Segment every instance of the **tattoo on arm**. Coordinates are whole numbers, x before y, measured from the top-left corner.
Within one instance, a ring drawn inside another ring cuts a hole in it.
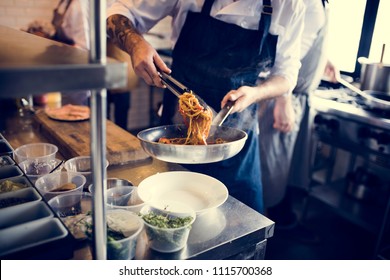
[[[110,40],[123,50],[127,52],[131,51],[133,45],[143,37],[133,25],[129,19],[124,16],[116,14],[111,16],[107,20],[107,35]]]

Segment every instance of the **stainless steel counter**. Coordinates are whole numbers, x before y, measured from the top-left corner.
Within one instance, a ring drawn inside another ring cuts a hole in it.
[[[229,196],[226,202],[219,207],[211,210],[197,217],[191,230],[187,247],[180,251],[175,253],[159,253],[148,248],[146,235],[143,231],[137,248],[136,259],[225,259],[234,257],[240,254],[239,258],[246,257],[264,258],[265,243],[261,246],[258,244],[273,236],[274,230],[274,222],[255,211],[231,196]],[[116,177],[129,180],[136,185],[145,178],[159,172],[185,170],[182,166],[176,164],[166,163],[155,159],[151,159],[146,161],[119,167],[108,169],[108,177]]]
[[[148,248],[145,232],[141,233],[137,248],[136,259],[227,259],[231,258],[246,259],[250,258],[263,259],[266,247],[266,240],[274,235],[274,222],[248,207],[233,197],[229,196],[226,202],[219,207],[203,214],[197,217],[190,234],[188,243],[186,247],[180,251],[175,253],[159,253]],[[143,179],[158,172],[162,172],[180,170],[185,170],[181,165],[164,162],[151,158],[143,161],[139,161],[121,166],[113,166],[108,168],[107,172],[107,176],[130,180],[134,185],[138,185]],[[6,122],[7,128],[2,132],[13,148],[15,148],[27,142],[37,142],[45,140],[34,127],[34,125],[29,125],[24,129],[16,130],[11,128],[17,123],[21,123],[21,118],[17,117]],[[85,244],[81,244],[75,251],[74,259],[91,259],[91,254],[89,249]]]

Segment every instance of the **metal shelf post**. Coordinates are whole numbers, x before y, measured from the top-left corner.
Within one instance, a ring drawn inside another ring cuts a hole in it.
[[[106,178],[107,177],[106,170],[104,165],[106,156],[106,139],[105,135],[106,129],[106,89],[92,90],[91,103],[91,111],[92,115],[91,122],[91,150],[94,191],[93,202],[93,239],[94,244],[93,251],[93,259],[104,260],[107,258],[106,247],[107,234],[106,223],[106,211],[105,207],[106,201],[105,191],[107,187]],[[90,63],[106,64],[106,29],[105,25],[106,5],[106,0],[100,0],[98,1],[90,1],[90,36],[91,40],[90,57]]]

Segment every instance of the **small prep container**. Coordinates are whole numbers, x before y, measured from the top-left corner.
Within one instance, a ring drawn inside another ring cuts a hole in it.
[[[31,204],[36,203],[42,200],[42,198],[39,194],[34,188],[30,187],[22,189],[16,191],[0,194],[0,209],[4,209],[8,207],[13,207],[22,204]]]
[[[1,168],[0,169],[0,180],[3,179],[12,177],[21,176],[23,175],[23,173],[19,167],[15,165],[11,165],[9,166],[5,166]]]
[[[15,163],[10,156],[4,155],[5,156],[0,156],[0,168],[5,167],[3,166],[7,166],[14,165]]]
[[[0,180],[0,194],[10,192],[19,190],[18,188],[22,189],[30,187],[32,187],[31,183],[30,182],[26,177],[22,176],[17,176],[19,177],[14,177],[3,179]],[[14,183],[18,186],[17,187],[16,189],[12,188],[9,188],[8,182],[9,183]]]
[[[55,218],[51,219],[43,219],[37,220],[0,230],[0,257],[3,259],[11,258],[12,259],[17,259],[23,257],[23,254],[18,257],[14,256],[18,253],[22,251],[27,255],[24,257],[28,258],[28,250],[33,248],[40,253],[42,253],[46,250],[49,250],[48,255],[55,254],[57,249],[53,244],[54,241],[58,241],[64,239],[68,234],[66,229],[59,219]],[[44,245],[48,246],[40,252],[37,249],[38,246],[42,246]],[[49,251],[53,249],[53,253]]]
[[[0,155],[14,156],[13,155],[13,150],[9,143],[3,138],[1,139],[0,140]]]

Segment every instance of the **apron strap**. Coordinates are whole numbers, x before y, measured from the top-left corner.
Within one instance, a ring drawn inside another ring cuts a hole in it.
[[[270,0],[263,0],[263,4],[262,9],[258,30],[262,37],[261,37],[259,49],[259,54],[260,54],[267,37],[271,23],[271,19],[273,10]]]
[[[271,19],[273,10],[271,3],[271,0],[263,0],[262,10],[260,18],[258,30],[261,37],[259,48],[259,54],[260,54],[262,50],[268,34],[271,23]],[[214,0],[205,0],[204,4],[201,11],[202,14],[209,16],[211,11],[212,6],[214,2]]]
[[[64,11],[62,15],[64,15],[68,9],[72,1],[73,0],[68,0],[70,1],[67,1]],[[60,6],[64,3],[65,0],[60,0],[60,1],[55,9],[55,10],[59,10]]]
[[[205,0],[205,1],[202,8],[201,13],[205,15],[210,15],[211,9],[214,2],[214,0]]]

